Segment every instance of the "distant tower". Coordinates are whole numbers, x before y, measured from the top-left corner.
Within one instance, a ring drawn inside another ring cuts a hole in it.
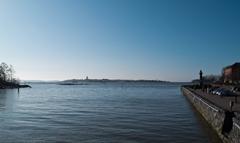
[[[201,69],[199,73],[200,79],[199,78],[200,82],[200,86],[202,89],[203,85],[203,73]]]

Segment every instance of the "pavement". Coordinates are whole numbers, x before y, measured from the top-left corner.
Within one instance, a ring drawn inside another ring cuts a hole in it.
[[[195,90],[192,89],[193,92],[202,98],[213,104],[218,107],[225,110],[229,111],[231,110],[230,107],[230,102],[232,101],[234,102],[233,106],[232,111],[240,113],[240,96],[237,97],[237,102],[235,102],[235,97],[230,97],[224,96],[222,97],[217,95],[209,94],[206,92],[199,89]]]

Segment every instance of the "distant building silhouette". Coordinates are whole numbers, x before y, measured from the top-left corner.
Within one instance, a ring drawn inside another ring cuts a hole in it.
[[[240,83],[240,63],[235,63],[235,64],[228,66],[224,68],[223,69],[223,75],[224,83],[232,83],[236,84]]]

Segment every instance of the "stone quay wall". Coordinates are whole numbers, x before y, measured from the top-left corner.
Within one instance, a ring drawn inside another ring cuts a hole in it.
[[[224,110],[219,107],[216,106],[206,100],[195,94],[193,89],[186,87],[183,86],[181,89],[182,93],[195,108],[203,117],[209,124],[217,133],[220,138],[225,143],[240,143],[240,114],[227,111]]]

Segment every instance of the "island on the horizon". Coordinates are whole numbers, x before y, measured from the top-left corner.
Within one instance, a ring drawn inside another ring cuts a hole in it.
[[[160,80],[155,80],[141,79],[137,80],[129,79],[91,79],[88,78],[84,79],[70,79],[57,82],[56,83],[56,84],[61,85],[87,85],[91,83],[159,83],[170,84],[179,83],[183,83],[183,82],[175,82]],[[184,82],[184,84],[185,83],[187,82]]]

